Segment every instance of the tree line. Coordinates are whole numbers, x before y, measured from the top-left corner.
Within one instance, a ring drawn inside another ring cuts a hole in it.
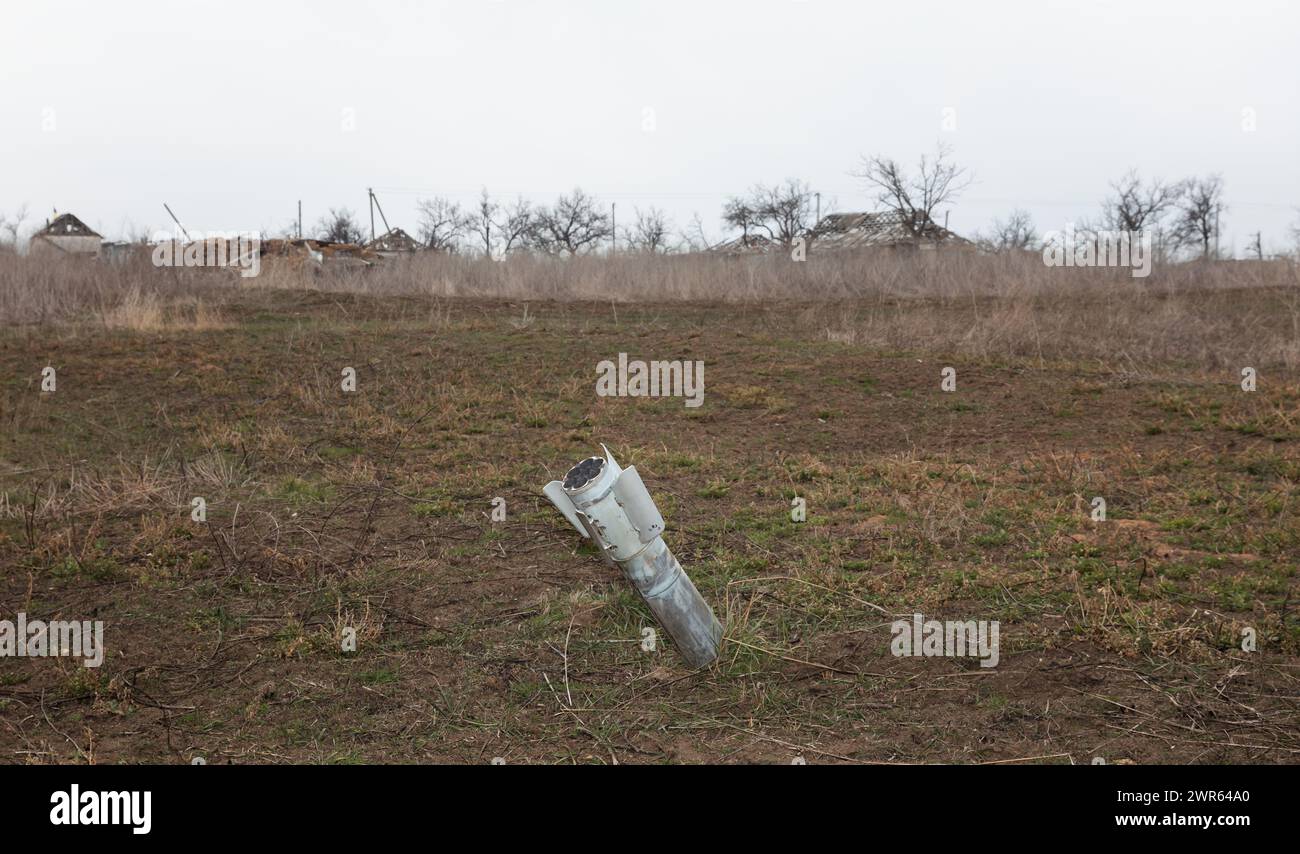
[[[1165,253],[1181,253],[1204,258],[1214,257],[1218,252],[1218,237],[1223,226],[1223,214],[1229,209],[1224,202],[1224,181],[1222,175],[1216,174],[1170,182],[1158,179],[1144,180],[1135,169],[1110,184],[1110,191],[1102,203],[1097,219],[1084,219],[1073,226],[1080,240],[1102,232],[1151,233]],[[976,243],[990,251],[1036,250],[1043,244],[1028,213],[1017,208],[1007,218],[995,220],[990,231],[977,235]],[[1257,237],[1253,250],[1262,257]],[[1300,244],[1300,228],[1298,224],[1294,235]]]
[[[507,203],[494,200],[484,188],[476,204],[467,207],[443,197],[418,202],[419,238],[428,249],[468,251],[497,256],[525,250],[554,255],[577,255],[613,245],[630,252],[663,253],[706,249],[717,242],[709,239],[698,215],[681,231],[660,208],[634,209],[616,232],[612,212],[579,188],[561,197],[551,206],[536,205],[521,197]],[[1083,218],[1073,226],[1080,237],[1103,231],[1156,233],[1162,250],[1209,257],[1215,254],[1225,212],[1223,176],[1215,174],[1173,182],[1143,179],[1134,169],[1110,184],[1097,218]],[[863,183],[879,212],[894,214],[903,229],[916,236],[935,232],[943,211],[950,209],[974,180],[970,172],[954,160],[950,149],[940,144],[933,153],[921,156],[912,168],[884,155],[866,155],[852,175]],[[805,181],[789,178],[776,184],[756,184],[743,194],[726,197],[720,219],[727,232],[747,242],[758,240],[790,248],[798,238],[815,237],[822,208],[820,194]],[[986,251],[1038,250],[1044,244],[1028,212],[1018,209],[974,235],[974,242]],[[824,212],[834,210],[834,200],[828,198]]]
[[[520,251],[572,256],[590,252],[611,242],[615,235],[614,212],[603,207],[593,196],[578,188],[558,198],[552,205],[537,205],[521,197],[507,203],[496,200],[484,188],[475,204],[467,206],[439,196],[417,202],[418,237],[424,248],[447,251],[467,251],[497,257]],[[677,248],[669,219],[660,209],[634,209],[630,223],[618,229],[618,244],[631,250],[658,253]],[[320,239],[344,242],[362,242],[363,227],[348,209],[332,209],[317,225],[316,234]]]
[[[707,249],[714,245],[697,213],[685,229],[678,229],[659,207],[635,208],[616,224],[613,211],[579,187],[544,206],[519,197],[510,202],[494,199],[484,187],[476,203],[467,206],[439,196],[417,202],[418,240],[427,249],[476,253],[496,257],[523,251],[570,257],[612,247],[625,251],[654,254]],[[1111,183],[1098,215],[1073,224],[1077,239],[1103,232],[1150,232],[1163,253],[1215,257],[1226,211],[1223,176],[1217,173],[1175,181],[1147,180],[1132,169]],[[968,170],[955,162],[949,149],[941,144],[909,169],[895,159],[880,155],[864,156],[853,176],[862,181],[878,211],[895,214],[902,227],[916,236],[935,231],[941,209],[950,209],[973,180]],[[798,238],[816,237],[822,197],[807,182],[790,178],[772,185],[756,184],[744,193],[726,198],[720,213],[725,230],[747,242],[762,241],[790,248]],[[1045,243],[1028,213],[1018,208],[972,237],[978,246],[988,252],[1035,251]],[[332,207],[309,236],[333,242],[364,243],[370,234],[352,210]],[[0,248],[16,246],[26,207],[11,217],[0,216]],[[1263,258],[1258,234],[1250,251]],[[1292,233],[1300,249],[1299,222]],[[296,225],[282,230],[285,237],[294,235]],[[832,210],[835,201],[828,199],[826,211]]]

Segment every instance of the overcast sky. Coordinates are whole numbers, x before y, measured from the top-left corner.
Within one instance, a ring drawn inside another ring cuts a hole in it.
[[[1300,212],[1300,4],[1259,0],[1153,2],[875,3],[828,0],[450,0],[443,2],[6,3],[0,28],[0,216],[27,204],[34,224],[55,209],[74,212],[109,238],[169,227],[164,200],[191,229],[279,229],[294,219],[299,198],[309,230],[328,207],[347,206],[366,217],[366,187],[374,187],[391,223],[416,231],[415,200],[439,194],[470,203],[484,185],[495,195],[547,201],[578,185],[630,217],[632,207],[659,206],[683,226],[697,210],[716,239],[723,199],[756,183],[801,177],[823,193],[823,211],[872,209],[873,198],[852,175],[863,153],[884,153],[909,163],[943,140],[977,180],[950,211],[953,230],[967,235],[1017,206],[1029,210],[1041,232],[1095,215],[1109,183],[1130,168],[1169,179],[1221,171],[1227,184],[1224,247],[1244,251],[1249,234],[1262,230],[1265,248],[1284,246]]]

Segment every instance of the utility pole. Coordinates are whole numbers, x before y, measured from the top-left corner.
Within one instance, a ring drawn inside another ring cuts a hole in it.
[[[816,206],[815,224],[814,225],[815,228],[820,225],[821,215],[821,192],[815,192]]]
[[[616,214],[616,203],[611,203],[611,231],[612,249],[611,254],[615,254],[617,250],[617,237]]]
[[[1220,259],[1220,211],[1216,205],[1214,224],[1214,251],[1216,260]]]
[[[371,197],[374,208],[378,210],[381,220],[385,227],[386,233],[392,230],[391,227],[387,221],[381,205],[378,201],[377,196],[371,191]],[[372,233],[373,231],[373,213],[372,215]]]
[[[298,200],[297,236],[300,241],[302,238],[302,204],[301,200]]]
[[[372,188],[367,188],[369,205],[370,207],[370,221],[371,241],[373,242],[375,238],[374,207],[374,196]]]
[[[185,237],[187,241],[190,240],[188,233],[184,227],[168,205],[164,201],[164,207],[177,226]]]

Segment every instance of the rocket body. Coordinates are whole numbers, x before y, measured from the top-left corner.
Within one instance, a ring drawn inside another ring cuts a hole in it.
[[[704,667],[716,660],[722,634],[721,624],[663,540],[664,521],[635,468],[621,469],[606,449],[606,458],[593,457],[574,465],[563,482],[553,480],[543,492],[579,532],[590,538],[611,565],[617,566],[640,593],[669,637],[692,667]]]

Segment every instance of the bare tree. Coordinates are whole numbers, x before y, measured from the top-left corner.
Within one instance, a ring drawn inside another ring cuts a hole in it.
[[[560,197],[552,207],[537,209],[534,221],[536,226],[531,230],[536,247],[550,254],[565,253],[572,256],[591,249],[611,235],[610,217],[597,207],[596,200],[579,189],[575,189],[570,195]]]
[[[1030,215],[1025,210],[1017,209],[1012,211],[1007,220],[994,219],[991,234],[977,236],[976,241],[979,246],[987,251],[996,252],[1031,250],[1038,244],[1039,239]]]
[[[1222,175],[1211,175],[1201,179],[1192,178],[1183,184],[1183,192],[1176,205],[1177,213],[1173,228],[1173,240],[1177,246],[1199,246],[1201,257],[1210,258],[1212,243],[1219,229],[1220,216],[1227,208],[1223,201],[1224,186]]]
[[[729,198],[723,207],[723,220],[728,226],[741,229],[745,239],[752,234],[760,234],[787,247],[798,237],[811,229],[814,212],[814,194],[806,183],[792,178],[771,187],[760,184],[754,186],[747,196]]]
[[[1264,261],[1264,252],[1262,246],[1262,232],[1257,231],[1248,247],[1256,256],[1257,260]]]
[[[632,251],[654,254],[668,252],[671,248],[669,243],[671,228],[670,222],[664,212],[651,206],[646,212],[638,208],[634,208],[635,220],[632,226],[624,229],[624,241]]]
[[[475,224],[475,218],[463,210],[459,204],[441,197],[418,201],[417,206],[419,214],[419,233],[421,242],[429,249],[451,251],[455,249],[460,240]]]
[[[708,250],[712,244],[705,230],[702,218],[698,212],[694,212],[690,223],[686,229],[682,230],[679,234],[680,243],[690,251],[695,252]]]
[[[1166,183],[1156,179],[1147,184],[1143,182],[1135,170],[1131,170],[1111,185],[1112,195],[1103,202],[1103,221],[1109,229],[1124,232],[1138,232],[1158,229],[1165,214],[1176,205],[1183,192],[1184,185],[1180,183]]]
[[[475,237],[484,255],[490,258],[493,254],[494,243],[493,238],[494,218],[498,210],[498,205],[492,201],[487,188],[483,186],[476,210],[471,212],[469,230]]]
[[[502,217],[496,224],[501,255],[507,255],[514,251],[528,248],[531,242],[535,224],[534,209],[529,201],[520,197],[513,205],[500,209]]]
[[[365,240],[365,231],[360,223],[356,221],[354,214],[348,208],[336,209],[330,208],[328,214],[319,220],[316,227],[317,237],[321,241],[360,244]]]
[[[806,233],[813,225],[814,210],[813,193],[807,184],[796,179],[787,179],[783,185],[760,189],[758,211],[760,219],[760,226],[767,230],[770,237],[788,247],[796,238]]]
[[[724,223],[731,228],[739,228],[742,232],[742,237],[747,240],[751,231],[757,224],[758,219],[756,209],[750,199],[741,197],[731,197],[724,204],[722,218]]]
[[[900,215],[905,228],[913,235],[919,235],[932,227],[935,213],[938,207],[954,202],[971,183],[972,178],[965,169],[952,161],[950,147],[940,143],[933,156],[921,156],[915,176],[910,174],[894,159],[881,156],[864,156],[862,167],[855,175],[877,191],[877,201],[884,208]]]
[[[27,218],[28,214],[27,204],[23,204],[12,217],[0,216],[0,231],[8,237],[0,237],[0,247],[17,250],[19,234],[23,223]]]

